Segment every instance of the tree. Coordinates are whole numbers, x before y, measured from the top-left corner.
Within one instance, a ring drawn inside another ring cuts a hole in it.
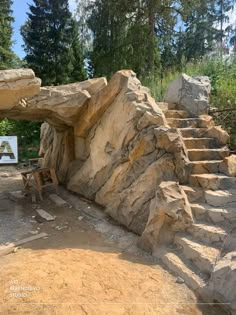
[[[91,1],[89,6],[87,0],[80,1],[80,6],[86,2],[89,14],[87,18],[87,26],[91,32],[93,41],[92,50],[90,55],[94,70],[95,75],[109,75],[122,68],[131,68],[141,77],[149,75],[155,71],[156,67],[158,68],[160,63],[157,39],[155,32],[155,10],[153,16],[153,2],[158,2],[155,0],[136,0],[132,1],[122,0],[118,1],[114,0],[99,0]],[[87,30],[84,34],[90,34]],[[82,11],[78,10],[79,14]]]
[[[86,73],[84,66],[83,52],[81,44],[80,45],[79,34],[78,23],[73,18],[72,22],[72,26],[71,33],[72,37],[71,52],[71,58],[70,60],[72,68],[70,75],[69,81],[72,82],[77,82],[85,80],[87,76]]]
[[[94,75],[105,75],[109,76],[116,71],[124,67],[126,63],[126,59],[125,50],[126,46],[125,41],[127,17],[121,13],[127,10],[126,6],[122,7],[122,1],[110,0],[96,0],[95,2],[88,6],[90,13],[87,20],[88,26],[92,33],[93,43],[92,52],[90,52],[90,56],[94,69]]]
[[[12,31],[13,33],[12,24],[14,20],[12,16],[12,9],[11,11],[12,1],[10,0],[1,0],[0,3],[0,68],[1,70],[18,67],[20,64],[20,60],[12,51]]]
[[[214,49],[214,46],[217,39],[220,31],[217,29],[215,11],[215,0],[196,0],[191,6],[189,12],[184,19],[185,32],[184,37],[184,44],[182,48],[183,55],[186,57],[187,62],[194,59],[198,59],[202,57]]]
[[[80,47],[78,29],[76,23],[69,9],[68,0],[33,0],[33,4],[29,6],[28,18],[25,24],[22,26],[21,31],[24,41],[24,47],[26,54],[25,59],[29,67],[30,67],[35,71],[36,75],[42,79],[43,85],[55,85],[84,80],[85,76],[81,46]]]
[[[215,6],[215,12],[216,20],[220,27],[220,30],[218,36],[218,40],[220,44],[220,54],[222,58],[224,47],[224,43],[223,41],[226,35],[225,32],[224,27],[224,23],[229,21],[228,12],[233,9],[234,5],[233,4],[233,0],[217,0]]]

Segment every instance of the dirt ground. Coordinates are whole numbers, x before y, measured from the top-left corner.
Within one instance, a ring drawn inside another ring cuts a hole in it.
[[[44,201],[32,204],[30,196],[16,201],[10,197],[9,193],[23,188],[18,170],[13,167],[0,167],[0,241],[2,245],[45,231],[49,236],[25,244],[14,253],[0,257],[0,315],[12,314],[21,315],[25,314],[40,315],[81,315],[127,315],[151,314],[160,315],[221,315],[225,314],[218,307],[205,304],[198,300],[192,291],[183,284],[176,283],[176,276],[170,274],[159,262],[136,246],[137,236],[117,225],[110,219],[96,206],[60,188],[60,195],[69,203],[65,206],[57,207],[48,197],[48,193],[44,194]],[[43,209],[56,217],[55,221],[38,223],[35,218],[37,208]]]

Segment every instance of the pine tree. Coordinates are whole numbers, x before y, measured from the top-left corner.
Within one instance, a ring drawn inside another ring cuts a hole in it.
[[[155,14],[152,13],[153,3],[157,0],[136,0],[132,1],[122,0],[96,0],[90,4],[90,14],[87,20],[88,26],[92,33],[93,42],[93,46],[91,54],[91,58],[95,75],[109,75],[122,68],[131,68],[141,77],[147,76],[154,72],[156,68],[160,65],[157,41],[157,37],[155,33]]]
[[[36,75],[42,79],[43,85],[57,85],[85,79],[82,54],[79,42],[78,31],[75,20],[72,17],[72,15],[69,10],[68,0],[33,0],[33,4],[29,6],[28,19],[21,29],[21,33],[25,43],[24,47],[26,54],[25,59],[29,67],[30,67],[35,71]]]
[[[12,12],[11,7],[13,2],[10,0],[1,0],[0,3],[0,69],[4,70],[5,69],[18,67],[19,60],[16,56],[12,51],[12,32],[13,34],[12,24],[14,20],[12,16]]]
[[[217,28],[216,24],[215,7],[215,0],[198,0],[191,5],[191,10],[185,19],[185,37],[183,49],[187,62],[193,59],[198,59],[214,49],[214,44],[218,37],[220,32]]]
[[[77,82],[85,80],[86,76],[86,72],[84,68],[83,52],[82,49],[80,42],[79,37],[78,23],[73,19],[72,24],[72,28],[71,33],[72,37],[71,54],[71,60],[72,69],[70,75],[70,82]]]
[[[94,74],[97,76],[104,75],[111,76],[111,74],[120,69],[126,67],[126,51],[127,17],[126,18],[127,7],[123,1],[109,0],[97,0],[89,6],[91,12],[88,18],[88,26],[92,32],[93,42],[93,48],[90,55],[94,70]]]
[[[227,14],[232,8],[233,10],[233,1],[231,0],[217,0],[216,2],[215,9],[216,7],[215,11],[216,21],[219,23],[220,29],[218,36],[218,38],[220,45],[220,52],[221,56],[222,56],[224,48],[224,39],[225,35],[224,28],[224,24],[226,21],[227,23],[229,19]]]

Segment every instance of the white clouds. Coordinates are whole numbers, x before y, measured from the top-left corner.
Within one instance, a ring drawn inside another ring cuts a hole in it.
[[[76,9],[77,5],[77,1],[75,0],[69,0],[69,4],[70,10],[73,14]]]
[[[234,7],[233,10],[231,10],[228,14],[229,19],[228,21],[224,23],[224,30],[227,26],[232,25],[236,25],[236,7]]]

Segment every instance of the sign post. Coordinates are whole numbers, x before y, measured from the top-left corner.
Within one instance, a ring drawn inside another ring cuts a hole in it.
[[[18,162],[18,150],[17,137],[15,136],[0,136],[0,164],[17,164]]]

